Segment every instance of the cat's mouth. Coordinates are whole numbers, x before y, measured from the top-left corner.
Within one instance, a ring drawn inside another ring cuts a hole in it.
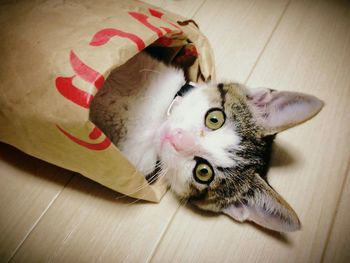
[[[161,137],[161,149],[163,150],[169,148],[176,151],[177,153],[180,150],[176,145],[173,140],[173,136],[172,134],[168,132],[164,132]]]
[[[185,130],[178,128],[174,129],[170,129],[166,127],[162,131],[160,137],[160,147],[161,152],[168,151],[178,154],[184,157],[193,157],[198,147],[197,140],[193,134]]]
[[[166,139],[161,139],[160,150],[161,153],[174,154],[178,154],[178,150],[177,150],[175,145],[170,141]]]
[[[158,148],[157,152],[158,152],[159,159],[160,159],[167,164],[167,166],[171,167],[175,160],[179,158],[180,157],[179,154],[172,144],[168,139],[164,138],[164,136],[160,136],[159,139]]]

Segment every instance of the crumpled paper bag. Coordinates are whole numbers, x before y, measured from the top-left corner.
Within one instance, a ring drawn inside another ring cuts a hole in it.
[[[10,1],[0,4],[0,52],[1,56],[0,73],[0,140],[16,147],[28,154],[62,167],[79,173],[105,186],[128,196],[155,202],[160,200],[166,189],[161,180],[150,186],[145,179],[98,128],[89,121],[89,104],[95,94],[102,86],[111,71],[124,63],[133,56],[147,47],[154,50],[172,50],[170,59],[180,63],[190,55],[197,57],[187,68],[187,77],[193,81],[205,81],[214,77],[214,69],[212,52],[207,40],[192,21],[187,21],[182,17],[138,1],[92,1]]]

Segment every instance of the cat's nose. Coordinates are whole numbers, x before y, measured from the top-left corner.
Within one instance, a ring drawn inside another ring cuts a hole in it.
[[[177,151],[183,154],[190,155],[191,155],[195,152],[197,144],[196,145],[196,140],[195,136],[191,133],[185,130],[181,129],[174,129],[168,139],[175,149]]]

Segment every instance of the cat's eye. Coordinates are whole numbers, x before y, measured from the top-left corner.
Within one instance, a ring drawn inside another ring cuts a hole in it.
[[[208,184],[212,181],[214,177],[214,173],[212,167],[207,163],[198,163],[195,168],[194,171],[194,179],[198,182],[204,184]]]
[[[225,114],[222,109],[218,108],[213,108],[209,110],[208,111],[205,116],[205,126],[212,130],[216,130],[222,127],[225,122],[226,117]]]

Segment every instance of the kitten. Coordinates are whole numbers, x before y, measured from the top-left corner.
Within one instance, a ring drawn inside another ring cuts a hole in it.
[[[322,109],[323,102],[313,96],[294,92],[278,91],[268,89],[250,90],[240,84],[235,83],[217,84],[213,83],[197,84],[186,83],[183,71],[159,62],[144,53],[140,53],[113,71],[103,87],[96,95],[90,107],[90,118],[112,141],[135,166],[145,175],[164,174],[172,190],[179,196],[188,200],[201,209],[224,213],[239,221],[250,220],[267,228],[278,231],[294,231],[300,229],[300,222],[295,212],[288,204],[265,180],[271,152],[271,147],[275,134],[310,119]]]

